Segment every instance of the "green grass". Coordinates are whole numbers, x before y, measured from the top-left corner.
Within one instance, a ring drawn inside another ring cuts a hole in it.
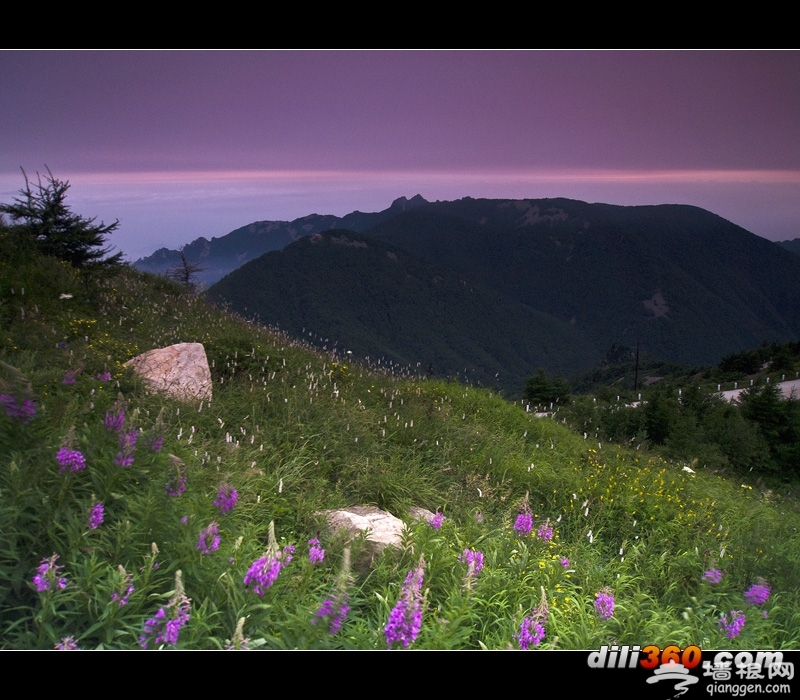
[[[387,648],[384,630],[408,572],[424,561],[423,622],[413,648],[516,649],[521,620],[547,598],[546,636],[537,648],[597,648],[604,643],[701,645],[710,648],[798,648],[800,557],[794,544],[800,520],[796,498],[788,492],[763,492],[746,480],[731,481],[697,468],[693,474],[648,453],[594,442],[549,419],[540,419],[488,391],[395,373],[315,351],[296,340],[217,310],[168,282],[127,269],[101,279],[51,260],[9,256],[0,266],[0,393],[18,400],[33,399],[38,410],[30,422],[0,414],[0,648],[50,648],[69,636],[82,648],[137,648],[148,620],[176,615],[181,588],[192,603],[175,647],[214,650],[248,637],[251,648]],[[212,367],[214,400],[186,405],[149,392],[123,364],[137,353],[176,342],[203,342]],[[410,523],[402,548],[375,555],[360,540],[350,543],[326,530],[321,510],[368,503],[386,509]],[[243,580],[254,561],[289,544],[296,552],[262,597],[247,589]],[[125,431],[139,430],[132,467],[118,467],[119,437],[103,425],[107,411],[125,410]],[[56,553],[67,586],[38,592],[32,581],[41,562]],[[325,599],[345,595],[350,609],[339,632],[315,615]],[[740,636],[729,641],[717,625],[722,614],[743,609],[748,619]],[[60,473],[56,455],[65,444],[86,456],[86,470]],[[746,604],[742,593],[760,577],[769,581],[773,596],[759,608]],[[446,515],[441,530],[410,521],[406,512],[412,504]],[[200,532],[213,521],[219,526],[220,548],[204,555],[195,547]],[[593,605],[601,588],[612,588],[617,606],[611,620],[600,620]],[[237,507],[224,515],[212,504],[223,481],[238,490]],[[512,528],[527,493],[535,532],[522,538]],[[464,548],[484,553],[484,569],[468,582]],[[309,563],[307,541],[318,536],[327,553],[322,564]],[[98,500],[105,505],[105,520],[96,530],[88,527],[89,511]],[[186,491],[173,498],[164,489],[180,472],[186,475]],[[715,567],[725,572],[719,585],[703,582],[703,571]],[[546,543],[534,534],[548,519],[555,535]],[[148,447],[158,435],[164,438],[160,452]],[[126,606],[114,602],[132,586]]]

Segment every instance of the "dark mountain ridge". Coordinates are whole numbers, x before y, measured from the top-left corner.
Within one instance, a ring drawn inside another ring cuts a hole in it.
[[[382,219],[356,238],[340,231],[332,236],[359,242],[351,245],[334,244],[330,235],[321,237],[326,245],[316,246],[306,238],[239,269],[209,291],[215,298],[226,300],[235,309],[297,334],[306,327],[360,355],[383,355],[412,365],[433,366],[437,373],[454,374],[467,368],[487,384],[498,371],[503,388],[518,393],[525,379],[540,366],[551,372],[573,373],[588,368],[616,342],[634,346],[638,341],[651,355],[683,364],[715,364],[725,355],[766,342],[782,342],[800,336],[800,260],[780,247],[702,209],[681,205],[626,207],[559,199],[527,200],[483,200],[467,198],[451,202],[422,203]],[[476,295],[469,303],[448,286],[454,278]],[[392,255],[412,267],[398,277],[389,262]],[[435,277],[449,282],[438,287],[428,282]],[[391,248],[380,248],[369,238],[381,240]],[[381,251],[377,258],[362,253],[373,249]]]
[[[661,341],[664,332],[678,333],[688,319],[690,327],[700,324],[727,335],[731,352],[750,346],[742,336],[763,333],[770,342],[774,331],[787,338],[798,331],[798,262],[778,247],[703,209],[679,205],[627,207],[562,200],[515,201],[469,200],[461,208],[457,202],[432,205],[399,215],[368,232],[453,269],[513,298],[607,338],[635,344],[636,336],[645,336],[655,354],[665,357],[676,352],[673,340]],[[694,350],[686,349],[673,359],[689,364],[700,359]],[[726,319],[725,329],[716,320]],[[601,353],[612,343],[604,342]]]
[[[569,323],[558,320],[527,305],[509,299],[452,271],[372,236],[345,230],[332,230],[301,239],[281,250],[268,253],[224,278],[207,292],[214,301],[229,303],[236,311],[270,325],[276,325],[308,340],[310,331],[319,337],[318,343],[351,351],[362,357],[380,358],[426,372],[429,367],[438,375],[458,376],[485,385],[508,385],[509,377],[519,378],[529,371],[531,348],[537,346],[542,363],[563,371],[592,359],[583,355],[581,339]]]
[[[273,250],[279,250],[299,238],[335,228],[344,228],[356,231],[363,231],[391,217],[427,202],[419,194],[410,199],[399,197],[384,211],[372,213],[352,212],[342,217],[313,214],[290,221],[258,221],[239,228],[222,237],[209,239],[201,236],[182,248],[188,261],[201,266],[203,270],[196,274],[195,281],[207,287],[247,262]],[[134,267],[143,271],[163,275],[180,262],[180,250],[161,248],[151,255],[133,262]]]
[[[780,241],[776,244],[797,255],[800,255],[800,238],[796,238],[790,240]]]

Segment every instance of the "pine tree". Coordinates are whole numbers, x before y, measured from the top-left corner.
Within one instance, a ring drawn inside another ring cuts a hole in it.
[[[24,170],[25,186],[12,204],[0,204],[0,214],[7,214],[11,221],[10,231],[24,244],[34,246],[44,255],[59,258],[78,268],[101,265],[107,266],[120,264],[122,253],[109,256],[109,249],[103,247],[108,235],[114,232],[119,226],[118,220],[111,224],[95,224],[95,218],[88,219],[73,213],[65,201],[69,183],[55,178],[48,168],[45,176],[37,175],[37,182],[33,185]]]
[[[544,369],[540,368],[537,374],[528,379],[524,393],[525,399],[533,404],[542,405],[559,402],[563,405],[569,403],[570,395],[570,387],[566,379],[560,376],[552,378],[546,375]]]

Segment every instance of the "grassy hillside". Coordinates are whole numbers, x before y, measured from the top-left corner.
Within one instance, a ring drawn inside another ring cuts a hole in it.
[[[222,312],[160,279],[125,268],[105,274],[81,272],[53,259],[22,256],[0,239],[0,599],[0,648],[45,648],[75,644],[81,648],[402,648],[596,648],[606,643],[701,645],[706,648],[797,648],[800,635],[797,493],[761,490],[756,482],[731,481],[610,444],[599,444],[483,390],[357,365]],[[150,393],[122,364],[138,353],[172,342],[203,342],[214,379],[214,401],[185,405]],[[361,540],[348,544],[324,527],[323,508],[375,504],[410,522],[403,547],[372,557]],[[440,527],[408,518],[412,504],[443,514]],[[759,584],[771,589],[765,603],[743,594]]]

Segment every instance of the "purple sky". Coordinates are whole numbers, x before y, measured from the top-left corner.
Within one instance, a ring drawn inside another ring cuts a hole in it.
[[[430,200],[468,196],[510,198],[559,196],[618,204],[688,203],[704,207],[772,241],[800,237],[800,52],[609,52],[537,51],[501,52],[282,52],[0,52],[0,201],[9,202],[23,184],[20,165],[31,175],[48,165],[56,177],[71,181],[69,200],[76,213],[122,224],[110,242],[133,260],[162,246],[177,247],[199,236],[221,236],[254,220],[289,220],[312,213],[337,214],[385,209],[397,197],[418,194]]]

